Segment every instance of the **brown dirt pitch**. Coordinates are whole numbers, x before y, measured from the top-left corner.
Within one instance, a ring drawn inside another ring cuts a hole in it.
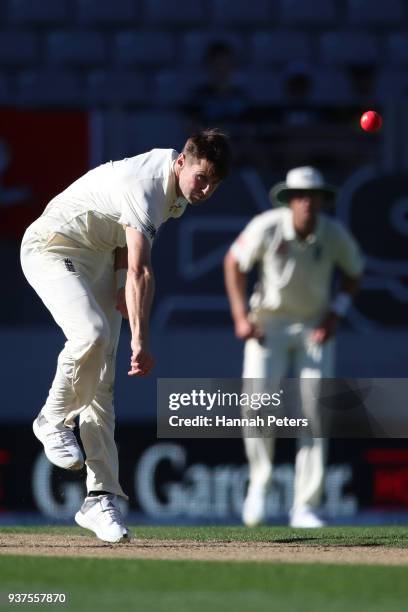
[[[208,540],[203,542],[186,539],[138,539],[137,536],[127,544],[106,544],[93,537],[80,533],[69,535],[42,533],[1,533],[0,538],[0,555],[84,557],[141,559],[186,560],[237,561],[275,562],[290,563],[322,563],[378,565],[408,565],[408,548],[380,546],[337,546],[319,545],[309,546],[296,541],[287,543],[277,542],[261,542]]]

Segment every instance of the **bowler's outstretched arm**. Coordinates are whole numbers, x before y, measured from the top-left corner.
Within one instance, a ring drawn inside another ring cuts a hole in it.
[[[126,236],[128,251],[128,269],[126,287],[126,302],[132,338],[131,343],[132,354],[131,361],[131,369],[127,374],[143,376],[147,374],[153,366],[154,362],[150,354],[148,346],[149,322],[151,308],[154,292],[154,277],[151,262],[151,247],[146,237],[139,231],[131,227],[126,227]]]

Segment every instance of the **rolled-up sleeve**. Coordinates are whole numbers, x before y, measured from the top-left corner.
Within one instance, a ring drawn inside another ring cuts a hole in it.
[[[239,264],[239,267],[242,272],[249,272],[257,261],[261,258],[264,250],[264,239],[265,233],[264,224],[259,216],[250,221],[231,246],[230,250]]]
[[[160,202],[164,199],[162,187],[159,182],[151,181],[140,181],[131,188],[126,189],[126,185],[118,195],[120,199],[121,214],[119,221],[122,225],[129,226],[142,232],[152,244],[158,228],[161,224],[163,220],[160,215]]]

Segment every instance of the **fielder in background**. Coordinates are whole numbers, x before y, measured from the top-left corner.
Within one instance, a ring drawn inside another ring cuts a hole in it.
[[[270,192],[271,201],[281,206],[257,216],[248,224],[228,251],[224,261],[226,286],[237,338],[245,340],[243,378],[268,379],[269,388],[279,388],[279,380],[287,374],[291,365],[294,377],[319,379],[334,376],[334,337],[340,319],[345,315],[358,286],[363,267],[363,261],[357,243],[343,225],[321,212],[322,208],[334,202],[336,190],[325,183],[321,173],[312,167],[298,167],[288,172],[286,182],[277,184]],[[321,501],[325,470],[326,441],[321,438],[300,438],[298,444],[295,467],[294,499],[289,522],[294,527],[320,527],[323,523],[317,511]],[[274,439],[265,437],[244,437],[245,449],[249,464],[249,485],[243,508],[243,521],[248,527],[260,524],[265,519],[265,499],[272,472]],[[246,276],[255,264],[259,268],[259,279],[248,307],[246,293]],[[316,401],[302,399],[304,415],[316,417]],[[340,270],[339,289],[335,296],[330,296],[335,268]]]
[[[229,171],[231,154],[227,137],[217,130],[205,130],[189,137],[181,153],[171,149],[154,149],[142,155],[101,165],[85,174],[50,202],[41,216],[27,230],[22,241],[21,260],[24,274],[62,329],[67,340],[58,360],[56,373],[47,400],[33,424],[34,435],[42,442],[47,458],[58,467],[79,471],[85,462],[74,433],[75,419],[79,416],[79,430],[86,456],[87,496],[75,519],[79,525],[93,531],[100,539],[110,542],[127,541],[130,537],[118,505],[118,496],[128,500],[119,483],[118,455],[114,437],[113,387],[116,355],[122,316],[129,319],[131,338],[130,376],[146,376],[154,365],[148,342],[149,318],[154,288],[150,250],[158,227],[170,217],[181,217],[188,203],[197,205],[210,197]]]

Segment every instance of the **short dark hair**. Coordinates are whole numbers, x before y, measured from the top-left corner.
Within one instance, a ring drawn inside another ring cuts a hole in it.
[[[232,154],[228,136],[216,128],[210,128],[194,133],[186,142],[183,149],[183,153],[188,157],[194,158],[198,160],[205,159],[213,165],[215,176],[221,180],[227,177],[230,171],[232,159]]]

